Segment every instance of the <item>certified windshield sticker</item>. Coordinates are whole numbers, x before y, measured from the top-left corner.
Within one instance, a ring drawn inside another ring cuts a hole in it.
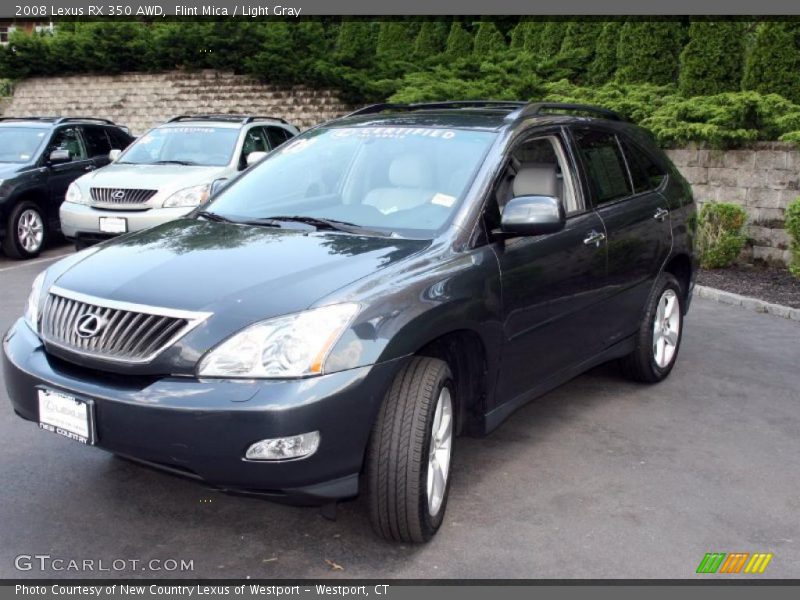
[[[455,202],[456,198],[453,196],[441,193],[437,193],[431,198],[431,203],[442,206],[447,207],[452,207]]]
[[[215,128],[201,127],[171,127],[160,130],[165,133],[192,133],[207,134],[211,134],[215,132]]]
[[[389,127],[370,127],[366,128],[347,128],[335,129],[332,134],[333,137],[344,138],[350,137],[365,138],[400,139],[411,137],[423,137],[447,140],[453,140],[456,136],[456,131],[448,129],[436,128]]]
[[[305,138],[303,139],[298,139],[290,143],[282,149],[282,154],[296,154],[301,152],[305,150],[317,142],[317,138]]]

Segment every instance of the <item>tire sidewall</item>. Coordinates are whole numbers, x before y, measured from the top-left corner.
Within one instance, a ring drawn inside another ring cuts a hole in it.
[[[420,468],[420,485],[419,513],[423,536],[425,540],[430,539],[436,532],[443,522],[447,506],[453,471],[453,459],[455,455],[456,428],[458,404],[456,396],[456,387],[448,370],[446,370],[439,379],[429,404],[425,421],[426,425],[426,432]],[[437,404],[441,390],[446,387],[450,390],[452,406],[453,431],[451,441],[450,462],[444,494],[441,505],[437,514],[433,517],[429,508],[427,489],[428,457],[433,436],[432,426]]]
[[[647,329],[647,347],[649,355],[649,366],[658,382],[667,377],[676,363],[681,344],[684,327],[684,297],[680,284],[672,275],[663,275],[650,301],[646,320],[644,325]],[[669,289],[674,290],[678,302],[679,318],[679,326],[677,343],[671,360],[665,367],[661,367],[657,364],[652,350],[653,342],[653,323],[657,310],[658,303],[664,292]]]

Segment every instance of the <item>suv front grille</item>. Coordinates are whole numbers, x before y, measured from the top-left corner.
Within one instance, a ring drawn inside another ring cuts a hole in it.
[[[42,313],[41,331],[45,342],[74,352],[116,362],[135,363],[148,362],[208,317],[210,313],[189,312],[106,300],[77,293],[52,286]]]
[[[90,192],[92,199],[95,203],[133,205],[145,203],[156,194],[158,190],[142,189],[110,188],[91,187]]]

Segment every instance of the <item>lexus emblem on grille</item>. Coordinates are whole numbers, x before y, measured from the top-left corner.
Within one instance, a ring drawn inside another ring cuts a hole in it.
[[[117,190],[111,195],[112,199],[117,200],[115,201],[120,201],[124,199],[126,194],[124,190]]]
[[[99,334],[103,329],[107,323],[107,321],[104,317],[91,313],[83,313],[77,320],[74,327],[75,333],[81,338],[86,339],[91,338]]]

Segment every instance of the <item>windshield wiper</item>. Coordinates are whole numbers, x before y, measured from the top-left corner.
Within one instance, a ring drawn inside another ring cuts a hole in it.
[[[239,222],[216,213],[211,212],[203,210],[196,213],[196,216],[200,216],[210,221],[218,222],[237,223]]]
[[[170,164],[189,166],[197,165],[198,163],[190,161],[180,160],[161,160],[151,163],[141,163],[144,164],[167,165]]]
[[[306,224],[314,227],[318,230],[327,230],[340,231],[350,233],[387,237],[386,233],[366,228],[350,222],[327,218],[295,215],[279,215],[256,220],[259,222],[263,221],[268,222],[296,222]]]

